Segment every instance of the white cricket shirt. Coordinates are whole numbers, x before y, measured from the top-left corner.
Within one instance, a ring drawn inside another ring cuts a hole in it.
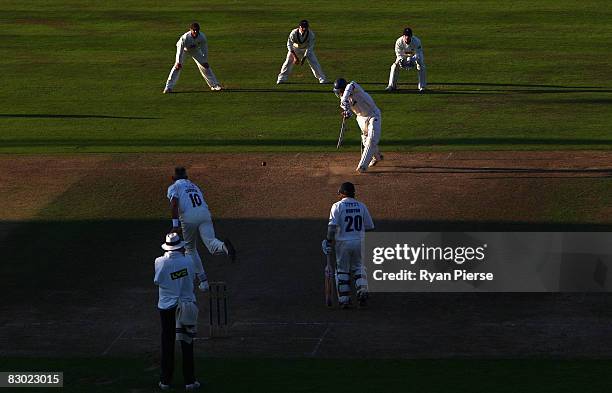
[[[411,36],[411,42],[408,44],[404,43],[403,36],[400,36],[396,41],[395,45],[395,49],[396,57],[399,59],[407,57],[411,53],[417,54],[419,57],[423,58],[423,51],[420,39],[415,36]]]
[[[346,87],[342,96],[340,106],[344,110],[352,110],[356,115],[366,117],[375,117],[380,115],[380,111],[371,97],[357,82],[351,81]]]
[[[199,50],[204,56],[206,59],[208,49],[206,36],[200,31],[195,38],[191,36],[191,32],[189,30],[179,38],[176,44],[177,49],[176,58],[176,63],[181,63],[181,58],[182,52],[186,52],[190,51]]]
[[[208,207],[204,199],[201,189],[194,183],[187,179],[179,179],[172,184],[168,189],[167,196],[169,200],[176,198],[179,200],[179,212],[181,217],[186,216],[194,215],[198,213],[198,211],[208,211]]]
[[[374,229],[374,223],[366,206],[361,202],[353,198],[347,197],[333,204],[330,213],[328,226],[336,226],[336,231],[335,240],[339,241],[354,240],[363,240],[366,230]]]
[[[155,259],[155,268],[154,283],[159,286],[159,293],[158,308],[163,309],[168,309],[178,304],[179,300],[182,302],[196,302],[193,282],[195,277],[195,273],[193,269],[193,262],[191,258],[178,251],[168,251],[162,256]]]
[[[295,48],[304,50],[308,49],[311,50],[314,48],[315,38],[315,34],[309,28],[303,35],[299,33],[299,27],[290,32],[287,43],[287,47],[290,52]]]

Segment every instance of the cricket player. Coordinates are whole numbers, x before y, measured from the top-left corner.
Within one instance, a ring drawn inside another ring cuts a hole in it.
[[[379,151],[378,144],[380,140],[381,132],[381,112],[369,94],[365,92],[357,82],[353,81],[349,83],[344,79],[340,78],[335,81],[333,90],[336,96],[340,98],[340,106],[342,110],[342,117],[349,119],[355,112],[357,121],[362,133],[361,137],[363,149],[360,161],[356,169],[357,172],[362,173],[366,172],[368,168],[373,166],[383,159],[383,155]]]
[[[408,27],[403,30],[403,35],[396,40],[395,47],[396,60],[391,66],[388,87],[384,90],[389,91],[393,91],[397,89],[398,74],[400,69],[411,70],[416,66],[418,73],[418,88],[419,92],[424,92],[427,86],[426,77],[426,69],[422,45],[420,39],[413,35],[411,28]]]
[[[330,245],[335,244],[336,262],[336,283],[339,303],[342,308],[348,308],[351,304],[350,274],[352,273],[360,306],[365,306],[368,298],[368,285],[366,271],[362,262],[361,251],[362,242],[365,236],[365,231],[374,230],[374,224],[366,205],[355,199],[355,186],[349,182],[344,182],[338,190],[340,201],[333,204],[330,213],[327,236],[322,242],[323,254],[328,255],[332,250]]]
[[[301,20],[298,27],[290,32],[287,42],[288,53],[277,79],[277,84],[284,83],[288,78],[294,65],[303,64],[304,61],[307,60],[313,74],[317,78],[321,84],[327,83],[326,77],[318,61],[314,51],[315,35],[313,31],[309,29],[309,22],[306,20]]]
[[[193,283],[195,278],[192,259],[185,256],[185,244],[176,233],[168,233],[165,242],[161,247],[165,250],[164,255],[155,259],[155,267],[154,284],[159,287],[158,309],[160,313],[161,325],[161,371],[160,380],[158,385],[161,390],[169,390],[174,370],[174,349],[175,339],[181,342],[183,375],[186,390],[194,390],[200,387],[200,383],[196,379],[194,373],[194,352],[193,339],[196,333],[198,312]]]
[[[163,92],[165,94],[172,93],[174,87],[178,81],[181,71],[183,67],[186,55],[191,56],[207,84],[211,90],[216,91],[223,90],[208,62],[208,49],[207,38],[200,30],[200,25],[195,22],[190,25],[190,30],[181,36],[176,44],[177,50],[176,52],[175,63],[171,70]]]
[[[223,242],[216,238],[211,216],[200,188],[188,179],[185,167],[176,167],[173,179],[173,184],[168,188],[167,196],[170,201],[172,218],[172,228],[171,232],[182,233],[185,243],[186,254],[192,257],[195,271],[200,282],[199,287],[200,291],[207,291],[209,287],[208,281],[196,244],[198,231],[203,242],[211,254],[225,254],[234,262],[236,258],[236,251],[228,238]]]

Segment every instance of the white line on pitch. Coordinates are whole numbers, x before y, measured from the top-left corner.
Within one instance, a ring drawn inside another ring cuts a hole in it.
[[[118,340],[120,339],[127,330],[127,328],[124,328],[120,333],[112,342],[108,347],[102,354],[102,356],[108,355],[107,354]]]
[[[319,339],[310,355],[310,356],[314,357],[318,351],[325,337],[329,331],[331,327],[329,324]]]

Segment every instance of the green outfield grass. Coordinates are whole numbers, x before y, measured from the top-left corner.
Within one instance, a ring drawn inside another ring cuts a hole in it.
[[[287,359],[283,360],[263,359],[199,359],[196,366],[197,373],[205,384],[202,391],[211,392],[328,392],[351,391],[376,392],[497,392],[522,392],[553,393],[598,392],[606,391],[612,381],[609,372],[611,361],[503,360],[409,360]],[[0,366],[3,370],[26,371],[64,371],[64,392],[154,392],[158,374],[157,366],[151,360],[116,358],[78,359],[17,359],[0,359]],[[178,368],[173,391],[181,391],[181,372]],[[38,391],[50,391],[47,387]],[[25,392],[36,389],[21,389]]]
[[[0,3],[0,66],[3,86],[0,92],[0,153],[187,151],[333,151],[339,126],[338,102],[329,85],[319,86],[306,67],[296,69],[289,85],[276,87],[275,79],[286,53],[286,36],[300,18],[308,18],[317,36],[317,54],[329,78],[341,76],[360,82],[373,96],[383,112],[382,146],[385,150],[492,149],[611,149],[612,57],[612,14],[607,1],[574,2],[569,0],[523,1],[452,1],[442,2],[416,1],[401,7],[391,1],[312,1],[305,4],[258,1],[179,1],[165,4],[136,0],[93,2],[36,0],[29,2],[7,0]],[[213,94],[205,86],[192,61],[188,62],[176,90],[186,94],[162,95],[161,91],[174,58],[175,42],[193,19],[199,21],[210,42],[210,64],[228,91]],[[424,44],[432,95],[415,95],[416,73],[401,72],[402,92],[390,95],[383,92],[394,55],[393,44],[405,25],[411,25]],[[357,149],[357,125],[352,122],[348,148]]]

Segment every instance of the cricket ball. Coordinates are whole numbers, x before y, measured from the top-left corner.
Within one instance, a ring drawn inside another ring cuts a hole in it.
[[[266,161],[262,161],[261,164],[261,166],[266,166]]]

